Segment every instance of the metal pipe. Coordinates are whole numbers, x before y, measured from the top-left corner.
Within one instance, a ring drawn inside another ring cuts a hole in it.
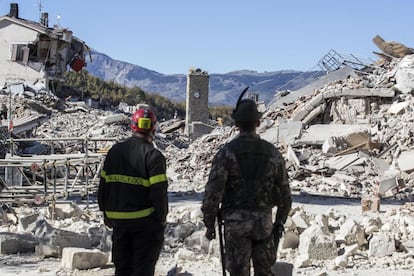
[[[65,172],[64,187],[65,199],[67,199],[68,195],[67,186],[68,188],[68,181],[70,168],[69,167],[69,162],[67,158],[65,161]]]
[[[47,193],[47,177],[46,166],[43,165],[47,162],[46,161],[45,159],[44,162],[42,165],[44,177],[43,176],[44,188],[44,194],[46,197]]]
[[[84,162],[85,170],[85,175],[86,189],[87,201],[87,205],[86,209],[89,210],[89,185],[88,168],[88,150],[89,152],[88,146],[88,142],[86,139],[85,154],[85,158]]]
[[[56,190],[56,169],[55,162],[53,162],[52,170],[53,176],[53,195],[55,198]]]

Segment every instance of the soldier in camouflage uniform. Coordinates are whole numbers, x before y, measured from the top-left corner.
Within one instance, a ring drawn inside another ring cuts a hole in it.
[[[275,229],[282,229],[286,220],[292,204],[290,187],[283,157],[275,146],[262,139],[256,133],[256,127],[259,126],[261,114],[257,110],[256,102],[249,99],[240,99],[233,113],[233,118],[240,130],[240,134],[227,144],[222,147],[214,157],[208,181],[205,188],[205,195],[201,209],[203,213],[206,229],[206,237],[210,240],[215,239],[215,219],[219,212],[224,222],[225,257],[226,269],[234,276],[241,276],[250,275],[250,263],[252,259],[255,275],[272,275],[271,267],[276,259],[276,250],[272,234]],[[272,210],[273,206],[279,206],[273,223],[272,219]]]

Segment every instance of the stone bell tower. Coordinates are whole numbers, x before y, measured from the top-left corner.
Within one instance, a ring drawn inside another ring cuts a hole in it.
[[[187,78],[186,110],[185,130],[185,134],[191,136],[199,136],[200,132],[208,133],[202,130],[204,124],[208,123],[209,116],[208,105],[209,83],[209,76],[207,72],[200,69],[190,69]],[[212,131],[209,127],[207,131]]]

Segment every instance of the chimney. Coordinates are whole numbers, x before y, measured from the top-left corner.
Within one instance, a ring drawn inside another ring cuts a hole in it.
[[[48,13],[41,13],[41,16],[40,21],[41,25],[46,26],[44,27],[48,27]]]
[[[11,3],[10,6],[10,14],[8,14],[12,17],[17,18],[19,17],[18,10],[18,3]]]

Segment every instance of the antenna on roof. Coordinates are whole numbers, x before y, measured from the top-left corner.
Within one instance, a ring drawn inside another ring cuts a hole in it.
[[[61,16],[59,13],[57,16],[57,24],[59,28],[60,26],[60,22]]]
[[[39,11],[39,18],[41,18],[43,5],[42,6],[42,1],[40,0],[39,1],[38,7]]]

